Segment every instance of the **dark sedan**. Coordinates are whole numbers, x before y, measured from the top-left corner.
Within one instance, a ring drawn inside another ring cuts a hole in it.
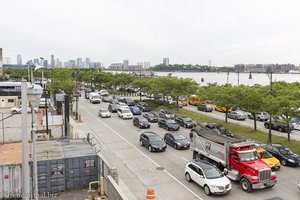
[[[130,98],[125,98],[124,103],[125,103],[129,106],[134,106],[135,105],[134,101]]]
[[[137,105],[142,112],[150,112],[151,111],[151,107],[146,103],[144,102],[139,102]]]
[[[158,122],[158,126],[165,129],[169,131],[170,130],[175,131],[179,130],[180,127],[178,123],[176,123],[176,121],[172,119],[160,119]]]
[[[132,106],[134,107],[129,107],[129,108],[133,115],[141,115],[141,111],[140,110],[137,106]]]
[[[207,112],[212,112],[213,110],[213,106],[209,104],[201,104],[197,106],[197,110]]]
[[[175,120],[179,125],[187,128],[192,128],[196,126],[197,125],[196,122],[194,122],[191,118],[187,117],[176,117]]]
[[[190,147],[190,143],[184,135],[180,133],[176,132],[169,132],[164,135],[164,141],[168,144],[172,146],[176,149],[188,149]]]
[[[155,151],[165,151],[166,149],[166,144],[162,138],[156,133],[152,132],[145,132],[140,135],[140,145],[146,147],[150,152]]]
[[[150,124],[147,119],[141,116],[136,116],[138,117],[134,117],[133,121],[133,125],[136,126],[141,129],[142,128],[150,128]]]
[[[150,113],[146,113],[142,116],[145,117],[150,123],[154,123],[158,122],[158,117],[155,113],[149,112]]]
[[[112,113],[113,113],[117,112],[118,106],[118,105],[114,103],[110,103],[108,107],[108,110]]]
[[[288,132],[289,129],[290,133],[294,128],[294,127],[291,123],[288,127],[283,120],[271,120],[271,129],[272,129],[282,132]],[[269,126],[270,120],[268,120],[264,123],[264,127],[267,129],[269,129]]]
[[[218,132],[219,134],[231,137],[233,137],[233,133],[231,132],[222,125],[221,124],[213,123],[208,123],[204,126],[206,127],[214,130]]]
[[[291,150],[284,146],[279,144],[274,144],[270,145],[263,145],[262,147],[268,151],[275,157],[280,161],[283,166],[287,165],[290,166],[296,167],[300,166],[300,156],[292,152]]]

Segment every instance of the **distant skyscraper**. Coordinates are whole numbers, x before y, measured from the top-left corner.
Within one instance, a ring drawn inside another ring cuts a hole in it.
[[[211,66],[212,62],[210,58],[209,61],[209,66]]]
[[[43,63],[43,67],[44,65],[47,69],[48,65],[48,60],[44,60]]]
[[[129,62],[129,60],[124,60],[123,63],[123,68],[124,70],[128,70]]]
[[[86,58],[85,60],[86,66],[84,67],[89,68],[90,68],[91,60],[90,58]]]
[[[163,58],[163,65],[165,66],[169,66],[169,58]]]
[[[3,60],[2,52],[2,48],[0,48],[0,75],[4,74],[3,73],[3,61],[2,58]]]
[[[55,60],[54,55],[51,55],[51,68],[54,68],[55,66]]]
[[[150,62],[144,62],[144,68],[149,68],[150,66]]]
[[[17,54],[17,65],[22,65],[22,58],[21,54]]]
[[[77,66],[78,68],[82,68],[83,66],[82,58],[77,58]]]
[[[38,58],[35,58],[33,61],[34,64],[40,64],[40,62]]]

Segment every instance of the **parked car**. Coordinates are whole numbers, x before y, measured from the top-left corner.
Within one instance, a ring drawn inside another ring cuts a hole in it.
[[[132,119],[133,117],[133,116],[130,110],[125,108],[121,108],[120,110],[120,107],[117,111],[119,117],[123,119]]]
[[[98,92],[100,96],[109,96],[109,94],[107,90],[101,90]]]
[[[160,119],[158,122],[158,126],[165,129],[169,131],[169,130],[178,131],[180,127],[178,123],[176,123],[176,121],[172,119]]]
[[[175,121],[181,126],[185,127],[186,128],[192,128],[196,126],[198,124],[191,119],[192,118],[180,116],[179,117],[175,117]]]
[[[225,176],[226,174],[225,172],[221,172],[213,165],[205,161],[191,161],[186,165],[185,170],[185,177],[188,182],[193,181],[199,185],[204,188],[205,195],[209,195],[213,193],[218,194],[224,194],[229,193],[232,187],[230,180]]]
[[[159,122],[158,121],[158,117],[155,113],[149,112],[150,113],[146,113],[142,116],[144,117],[151,123]]]
[[[209,123],[205,124],[205,127],[212,129],[213,129],[220,134],[223,135],[231,137],[233,137],[233,133],[231,132],[222,125],[221,124],[213,123]]]
[[[275,119],[276,120],[271,120],[271,129],[272,129],[282,132],[288,132],[289,129],[290,133],[294,128],[293,124],[290,124],[288,127],[283,120]],[[269,129],[269,126],[270,120],[267,120],[266,122],[265,120],[264,127],[267,129]]]
[[[141,116],[136,116],[138,117],[134,117],[133,120],[133,125],[136,126],[141,129],[142,128],[150,128],[150,124],[147,119]]]
[[[243,120],[247,119],[247,116],[244,112],[240,111],[233,111],[229,113],[228,114],[228,118],[231,118],[237,120]]]
[[[213,107],[212,105],[208,104],[201,104],[197,106],[197,110],[207,112],[212,112],[214,108]]]
[[[296,167],[300,166],[300,156],[292,152],[291,150],[284,146],[279,144],[269,144],[261,146],[268,151],[275,157],[280,161],[281,165],[285,166],[285,165],[289,166],[293,166]]]
[[[19,105],[19,106],[12,108],[11,109],[11,113],[14,114],[21,114],[22,109],[22,105]],[[27,108],[27,113],[31,113],[31,108],[29,106],[25,107]],[[33,108],[34,112],[38,112],[38,108],[34,108],[34,110]]]
[[[108,110],[112,113],[113,113],[117,112],[118,106],[118,105],[114,103],[110,103],[108,107]]]
[[[257,113],[256,114],[256,119],[259,121],[266,121],[270,119],[270,115],[268,113],[264,112],[259,112]]]
[[[145,132],[140,135],[140,145],[146,147],[150,152],[155,151],[165,151],[167,147],[165,142],[164,141],[157,133],[151,132]]]
[[[292,124],[295,130],[300,130],[300,122],[298,120],[297,122],[293,122]]]
[[[102,96],[101,99],[102,102],[111,102],[112,101],[112,97],[108,96],[110,95],[104,95],[106,96]]]
[[[172,112],[165,110],[160,110],[159,115],[160,118],[169,119],[174,119],[175,116],[174,115]]]
[[[111,112],[107,109],[101,109],[103,108],[99,109],[98,113],[98,117],[99,116],[102,118],[110,118],[111,116]]]
[[[130,98],[125,98],[124,103],[125,103],[129,106],[134,106],[135,105],[134,101]]]
[[[190,143],[186,137],[182,134],[177,132],[166,132],[164,136],[164,141],[171,146],[172,146],[176,149],[186,149],[190,148]]]
[[[258,155],[262,161],[264,161],[271,169],[273,171],[280,169],[280,161],[276,158],[269,152],[263,148],[262,147],[258,147],[257,150]]]
[[[139,102],[137,105],[142,112],[150,112],[151,111],[151,107],[146,103],[144,102]]]
[[[121,102],[119,102],[117,103],[118,109],[129,109],[129,106],[125,103]]]
[[[129,107],[129,108],[133,115],[141,115],[141,113],[140,109],[136,106],[131,106],[133,107]]]

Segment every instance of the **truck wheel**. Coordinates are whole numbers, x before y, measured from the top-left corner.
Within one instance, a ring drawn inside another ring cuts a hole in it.
[[[283,158],[281,161],[281,164],[284,166],[286,166],[287,163],[286,162]]]
[[[189,173],[187,172],[185,175],[185,179],[189,182],[193,181],[192,180]]]
[[[205,185],[204,187],[204,191],[206,195],[210,195],[211,193],[211,192],[208,185]]]
[[[242,178],[240,182],[240,184],[242,188],[244,191],[249,193],[251,190],[251,184],[249,182],[246,178]]]

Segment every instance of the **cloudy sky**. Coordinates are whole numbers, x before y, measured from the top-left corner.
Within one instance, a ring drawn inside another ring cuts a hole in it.
[[[213,66],[232,66],[239,63],[285,63],[300,64],[300,0],[295,0],[0,0],[0,45],[3,49],[3,57],[11,57],[12,62],[16,62],[16,55],[21,53],[23,60],[42,57],[49,60],[52,53],[63,61],[80,57],[89,57],[94,61],[103,62],[105,67],[114,62],[121,62],[125,59],[129,59],[130,64],[147,61],[154,65],[161,63],[164,56],[168,57],[171,64],[180,63],[189,64],[208,64],[210,59]]]

